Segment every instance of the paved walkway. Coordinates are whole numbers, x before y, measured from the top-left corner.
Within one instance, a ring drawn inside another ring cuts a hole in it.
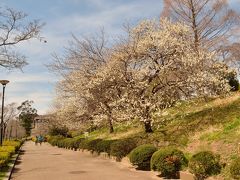
[[[147,180],[160,179],[153,176],[150,172],[138,171],[133,170],[128,168],[120,163],[114,162],[110,160],[102,159],[99,157],[93,157],[79,151],[74,151],[62,149],[46,144],[35,146],[33,142],[26,142],[23,147],[23,154],[19,156],[19,161],[16,165],[12,177],[13,180]]]

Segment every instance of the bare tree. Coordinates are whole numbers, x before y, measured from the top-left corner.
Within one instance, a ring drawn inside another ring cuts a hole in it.
[[[15,120],[16,120],[17,116],[18,116],[19,112],[17,109],[17,107],[18,107],[16,103],[12,102],[14,103],[11,103],[5,106],[4,109],[4,115],[3,120],[4,118],[3,129],[3,138],[7,137],[5,136],[6,134],[6,129],[8,125],[9,122]]]
[[[227,45],[222,47],[221,49],[223,60],[229,64],[234,67],[239,67],[240,59],[240,43],[233,43],[229,45]]]
[[[29,21],[29,22],[26,20],[27,16],[25,13],[8,8],[6,9],[1,8],[0,11],[0,66],[10,69],[15,68],[21,68],[27,64],[25,56],[19,53],[15,50],[15,45],[16,45],[24,41],[26,41],[35,38],[39,38],[41,41],[41,37],[39,36],[41,28],[42,28],[43,24],[38,20]]]
[[[201,46],[213,50],[218,49],[222,44],[222,42],[226,42],[231,35],[233,31],[237,26],[239,22],[239,15],[233,10],[229,8],[228,4],[228,0],[164,0],[164,9],[162,13],[162,17],[170,17],[174,21],[178,21],[182,22],[188,26],[189,26],[192,31],[192,35],[194,44],[196,51],[200,45]]]
[[[108,48],[107,47],[108,43],[106,37],[106,36],[103,30],[101,30],[100,33],[95,36],[78,38],[74,35],[72,35],[72,41],[70,41],[69,46],[64,48],[66,49],[65,50],[64,55],[60,56],[62,55],[53,54],[53,63],[48,65],[47,65],[50,70],[64,77],[70,73],[71,72],[76,71],[80,71],[84,74],[90,75],[95,72],[95,71],[99,65],[105,64],[106,56],[108,52]]]
[[[101,72],[104,68],[109,58],[109,55],[111,51],[108,47],[108,43],[103,30],[97,36],[85,37],[81,39],[78,38],[73,35],[73,39],[70,43],[69,47],[67,47],[64,56],[59,56],[54,53],[54,62],[47,66],[52,70],[59,75],[64,79],[58,83],[57,88],[58,97],[61,102],[57,101],[63,106],[58,110],[58,118],[62,118],[70,120],[73,125],[75,120],[80,121],[86,120],[86,116],[90,120],[97,116],[99,117],[103,115],[107,116],[110,132],[113,132],[112,115],[112,106],[109,104],[111,100],[109,91],[106,89],[111,86],[109,83],[102,78],[102,82],[98,81],[100,76],[103,77]]]

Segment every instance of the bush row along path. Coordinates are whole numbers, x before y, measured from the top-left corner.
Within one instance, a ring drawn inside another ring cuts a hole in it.
[[[47,143],[40,145],[36,145],[32,142],[27,142],[22,146],[23,153],[20,157],[14,169],[11,179],[16,180],[102,180],[146,180],[161,179],[156,177],[155,177],[149,172],[140,171],[136,171],[125,166],[120,163],[117,163],[110,160],[102,159],[99,157],[94,157],[81,152],[82,151],[74,151],[53,147]]]

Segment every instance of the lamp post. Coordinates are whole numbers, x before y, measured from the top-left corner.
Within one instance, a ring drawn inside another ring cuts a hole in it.
[[[1,131],[0,140],[0,146],[2,146],[3,140],[3,126],[4,120],[3,122],[4,107],[4,102],[5,88],[7,83],[8,85],[9,81],[7,80],[0,80],[0,82],[3,86],[2,102],[2,109],[1,118],[1,122],[0,133]]]

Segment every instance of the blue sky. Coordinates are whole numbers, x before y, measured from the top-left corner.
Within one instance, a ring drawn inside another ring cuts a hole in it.
[[[142,19],[151,18],[158,18],[162,9],[162,0],[38,0],[0,0],[0,6],[5,7],[10,7],[24,12],[28,14],[30,19],[39,19],[46,24],[42,31],[42,36],[45,37],[48,43],[42,43],[36,40],[23,43],[17,47],[18,50],[27,56],[29,64],[22,70],[25,72],[17,71],[8,72],[4,69],[0,69],[0,79],[7,79],[11,81],[7,86],[6,93],[6,99],[7,103],[16,102],[20,103],[25,100],[29,99],[35,101],[35,106],[40,114],[43,114],[48,111],[54,96],[54,86],[58,78],[47,69],[44,64],[49,64],[52,60],[52,53],[62,54],[69,41],[72,33],[79,37],[93,34],[98,32],[103,26],[106,32],[106,33],[113,37],[122,33],[122,25],[127,21],[131,23],[135,23]],[[231,5],[235,10],[239,11],[240,7],[240,0],[231,0]]]
[[[29,63],[30,64],[23,69],[24,72],[16,70],[10,72],[4,69],[0,69],[0,79],[7,79],[11,82],[7,85],[6,92],[6,99],[7,103],[15,102],[20,103],[27,99],[35,101],[35,106],[39,113],[42,114],[46,113],[51,105],[52,100],[54,96],[54,86],[58,78],[48,70],[44,64],[49,64],[52,60],[52,53],[62,54],[69,41],[72,33],[79,37],[86,36],[96,33],[103,27],[107,34],[113,37],[122,33],[123,33],[122,26],[125,22],[135,23],[142,19],[157,17],[159,16],[162,8],[162,0],[42,0],[38,1],[34,0],[0,0],[0,7],[8,7],[25,12],[29,15],[29,19],[39,19],[46,24],[42,30],[42,36],[49,42],[45,43],[42,43],[36,40],[30,41],[17,46],[18,51],[26,55]]]

